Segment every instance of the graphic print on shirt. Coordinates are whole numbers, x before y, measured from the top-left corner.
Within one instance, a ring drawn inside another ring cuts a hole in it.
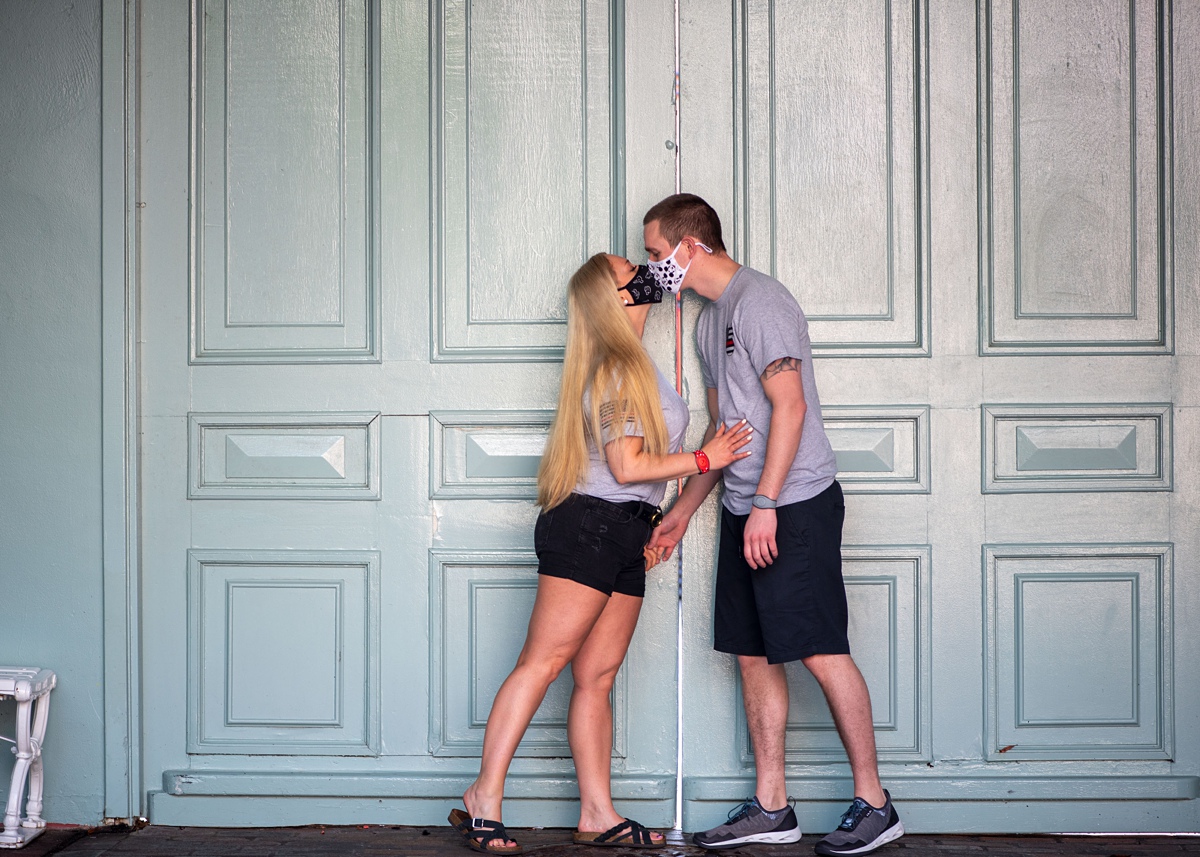
[[[734,332],[731,324],[726,327],[726,333],[725,348],[726,354],[733,354],[734,350]]]

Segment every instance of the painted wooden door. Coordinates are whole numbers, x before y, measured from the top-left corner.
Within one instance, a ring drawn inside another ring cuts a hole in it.
[[[725,218],[739,260],[774,274],[793,289],[811,322],[818,382],[847,500],[845,564],[853,650],[871,689],[882,772],[910,829],[951,831],[1196,830],[1198,758],[1196,648],[1195,389],[1195,243],[1179,243],[1184,300],[1176,297],[1176,217],[1195,223],[1197,198],[1176,191],[1175,155],[1194,153],[1195,70],[1175,81],[1175,64],[1196,35],[1192,5],[1161,2],[1021,3],[1017,1],[698,2],[683,19],[683,185],[710,198]],[[714,509],[685,542],[683,824],[688,830],[708,828],[753,790],[753,759],[731,658],[710,652]],[[845,758],[818,688],[801,667],[793,672],[787,752],[791,788],[804,830],[830,830],[852,795]],[[700,377],[690,353],[684,367],[694,388]]]
[[[492,695],[516,660],[535,590],[533,477],[556,398],[564,330],[566,277],[590,253],[640,247],[640,211],[673,187],[672,53],[660,44],[672,25],[670,3],[568,2],[247,2],[201,0],[137,6],[139,98],[136,115],[143,389],[143,772],[152,822],[185,824],[438,823],[474,777]],[[667,571],[651,579],[641,625],[615,691],[614,791],[620,807],[649,824],[670,825],[675,808],[675,575]],[[570,676],[553,686],[517,754],[505,817],[510,823],[572,825],[578,811],[564,723]],[[673,324],[666,309],[651,325],[652,347],[671,360]],[[626,89],[643,95],[630,110]]]
[[[198,2],[132,6],[132,138],[140,340],[141,772],[152,821],[183,824],[438,823],[474,774],[490,698],[517,653],[534,589],[532,477],[556,394],[566,275],[591,251],[639,252],[641,212],[681,182],[717,205],[735,258],[776,274],[794,290],[811,318],[821,392],[848,499],[846,566],[856,653],[872,690],[884,777],[914,830],[1196,829],[1198,760],[1195,533],[1196,367],[1197,186],[1196,55],[1200,18],[1191,4],[909,0],[681,2],[682,136],[673,133],[673,3],[613,0]],[[653,574],[640,627],[616,693],[615,790],[621,808],[652,825],[674,816],[676,720],[683,718],[683,827],[705,828],[750,791],[752,761],[733,663],[709,650],[715,505],[707,506],[684,543],[683,711],[675,710],[676,581],[670,568]],[[795,673],[788,768],[805,829],[828,829],[851,796],[843,756],[819,695],[801,670]],[[544,704],[515,764],[506,819],[517,825],[573,823],[562,681]],[[652,316],[647,339],[661,366],[671,366],[673,326],[666,312]],[[682,358],[696,441],[705,419],[691,340]],[[699,302],[688,297],[683,328],[692,330]]]

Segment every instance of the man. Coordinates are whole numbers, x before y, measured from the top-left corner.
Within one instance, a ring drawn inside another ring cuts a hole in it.
[[[865,854],[904,834],[903,826],[879,780],[869,691],[850,653],[847,635],[847,610],[840,551],[844,506],[834,454],[824,431],[813,371],[807,322],[794,297],[776,279],[738,264],[725,251],[718,215],[702,198],[680,193],[655,204],[644,217],[644,237],[652,271],[668,292],[688,287],[711,302],[700,312],[696,334],[711,421],[706,440],[719,424],[731,425],[745,417],[754,430],[751,455],[723,469],[690,478],[650,542],[668,557],[683,535],[693,514],[722,477],[725,485],[715,590],[714,649],[737,656],[743,683],[744,704],[756,759],[756,794],[727,823],[694,836],[695,843],[710,849],[798,841],[801,833],[787,794],[784,763],[789,696],[784,664],[799,659],[813,674],[824,693],[851,765],[856,796],[837,829],[816,844],[821,855]]]

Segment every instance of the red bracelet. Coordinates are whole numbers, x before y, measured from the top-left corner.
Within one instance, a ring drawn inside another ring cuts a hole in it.
[[[700,474],[703,474],[708,472],[710,468],[710,463],[707,454],[701,449],[696,449],[693,454]]]

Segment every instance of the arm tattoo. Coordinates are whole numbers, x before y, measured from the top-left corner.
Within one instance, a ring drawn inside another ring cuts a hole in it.
[[[800,371],[800,361],[792,357],[785,357],[771,363],[764,371],[761,376],[761,380],[764,382],[775,376],[784,372],[796,372]]]

